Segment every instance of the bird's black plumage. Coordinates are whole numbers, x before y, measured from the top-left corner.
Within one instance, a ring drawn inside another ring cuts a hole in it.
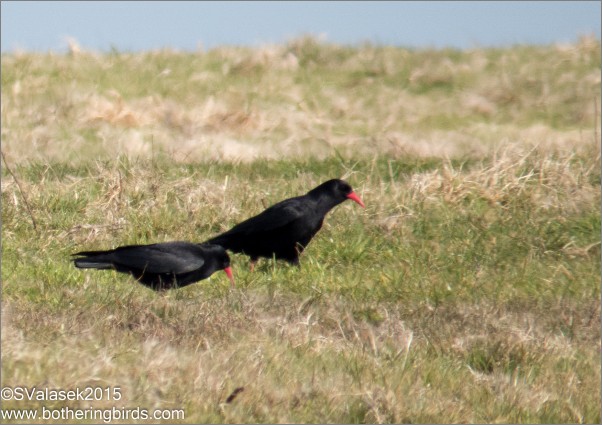
[[[284,200],[268,208],[259,214],[236,225],[228,231],[209,240],[208,243],[220,245],[231,251],[248,255],[253,263],[260,257],[283,259],[293,264],[299,264],[299,255],[309,243],[322,226],[326,214],[333,208],[347,199],[352,199],[363,207],[364,205],[360,199],[353,191],[350,185],[342,180],[334,179],[321,184],[304,195]]]
[[[72,254],[79,257],[73,259],[75,266],[79,268],[112,269],[120,272],[129,273],[142,284],[155,290],[162,290],[186,286],[209,277],[218,270],[224,270],[228,275],[233,283],[229,257],[224,248],[218,245],[206,244],[197,244],[186,242],[177,241],[147,245],[131,245],[105,251],[86,251]]]

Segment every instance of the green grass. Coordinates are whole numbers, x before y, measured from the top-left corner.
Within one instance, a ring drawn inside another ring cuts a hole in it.
[[[569,46],[417,51],[373,46],[343,47],[302,39],[264,50],[226,48],[195,54],[169,52],[2,56],[2,149],[12,173],[2,166],[2,385],[71,388],[89,385],[120,386],[125,396],[118,402],[98,402],[93,407],[183,408],[186,422],[232,422],[423,423],[452,422],[563,423],[600,422],[600,156],[595,101],[599,104],[599,42],[585,39]],[[157,295],[119,272],[75,270],[69,256],[76,251],[173,240],[203,241],[284,198],[303,194],[324,180],[343,176],[366,203],[366,210],[349,201],[334,209],[301,258],[301,269],[265,259],[250,273],[248,257],[232,254],[236,288],[231,289],[224,273],[177,291]],[[3,402],[3,408],[41,408],[40,402]],[[230,403],[225,400],[239,387],[245,388]]]

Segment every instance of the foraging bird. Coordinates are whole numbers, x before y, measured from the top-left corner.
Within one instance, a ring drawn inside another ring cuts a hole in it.
[[[331,209],[348,199],[353,200],[361,206],[366,207],[349,184],[342,180],[332,179],[316,187],[304,195],[284,200],[268,208],[261,213],[238,224],[228,231],[207,241],[209,243],[220,245],[226,249],[238,253],[243,253],[251,257],[251,271],[259,257],[283,259],[295,265],[299,265],[299,255],[309,243],[322,226],[325,216]]]
[[[162,290],[183,287],[207,278],[219,270],[224,270],[234,287],[234,281],[228,255],[222,246],[207,244],[198,244],[177,241],[147,245],[131,245],[105,251],[88,251],[72,254],[81,257],[73,259],[76,268],[113,269],[119,272],[129,273],[142,284],[154,290]]]

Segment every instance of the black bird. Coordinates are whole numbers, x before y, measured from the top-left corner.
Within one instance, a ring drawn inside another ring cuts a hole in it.
[[[251,259],[251,270],[259,257],[283,259],[294,265],[299,265],[299,255],[309,243],[322,226],[325,216],[331,209],[349,198],[365,208],[363,203],[349,184],[342,180],[332,179],[316,187],[304,195],[284,200],[268,208],[261,213],[238,224],[228,231],[206,242],[220,245],[231,251],[248,255]]]
[[[230,258],[222,246],[207,244],[199,244],[177,241],[145,245],[131,245],[105,251],[88,251],[72,254],[81,257],[73,259],[76,268],[113,269],[119,272],[129,273],[142,284],[154,290],[162,290],[183,287],[207,278],[219,270],[224,270],[234,287],[234,281],[230,265]]]

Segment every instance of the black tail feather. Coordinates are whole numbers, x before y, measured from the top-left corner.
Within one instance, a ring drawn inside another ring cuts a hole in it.
[[[107,269],[111,269],[115,267],[110,263],[102,262],[97,262],[86,259],[76,259],[75,258],[74,263],[77,268],[82,268]]]
[[[86,251],[73,254],[71,256],[82,256],[81,258],[77,258],[73,259],[74,265],[78,268],[108,269],[115,268],[112,262],[107,260],[104,256],[105,252],[101,251]]]

